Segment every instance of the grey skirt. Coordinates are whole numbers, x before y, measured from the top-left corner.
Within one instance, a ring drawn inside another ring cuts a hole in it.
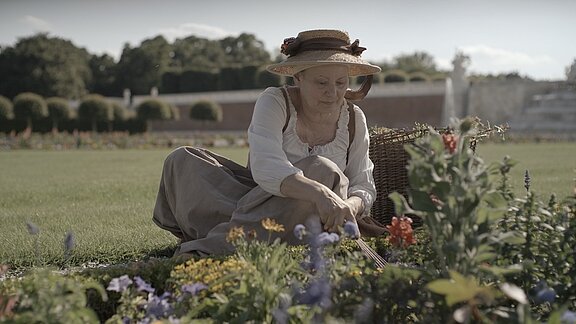
[[[298,224],[321,223],[315,206],[309,202],[273,195],[263,190],[253,181],[250,170],[224,157],[204,149],[188,147],[180,147],[169,154],[165,161],[153,216],[153,221],[160,227],[171,232],[180,239],[181,243],[175,254],[194,252],[201,254],[227,254],[233,252],[234,248],[226,239],[228,232],[235,227],[242,227],[246,233],[253,230],[257,233],[257,238],[268,239],[270,234],[261,226],[261,221],[266,218],[271,218],[284,226],[285,232],[273,233],[272,239],[279,238],[289,244],[303,244],[293,233],[293,228]],[[330,188],[343,199],[347,199],[348,179],[334,162],[320,156],[310,156],[293,164],[303,171],[304,175],[325,185]]]

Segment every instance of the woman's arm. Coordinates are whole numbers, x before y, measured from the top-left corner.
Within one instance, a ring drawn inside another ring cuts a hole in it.
[[[286,177],[281,185],[281,191],[284,196],[296,199],[307,201],[315,205],[319,213],[320,218],[325,230],[335,232],[338,230],[338,226],[342,226],[347,221],[351,221],[355,222],[355,216],[361,213],[364,208],[362,199],[356,196],[351,196],[345,200],[342,199],[329,188],[324,185],[301,174],[296,174]]]
[[[350,182],[348,192],[348,197],[355,197],[363,201],[363,209],[357,216],[360,218],[367,216],[376,197],[376,190],[373,175],[374,166],[372,162],[369,158],[369,149],[370,143],[368,129],[365,116],[359,108],[355,106],[355,117],[356,123],[355,130],[355,137],[353,141],[350,145],[350,149],[348,162],[345,173]]]

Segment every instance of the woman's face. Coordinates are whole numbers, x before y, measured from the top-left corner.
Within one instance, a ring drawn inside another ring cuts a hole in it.
[[[305,107],[313,107],[321,111],[328,111],[337,110],[343,105],[344,96],[349,85],[348,69],[347,65],[332,64],[328,65],[321,65],[307,69],[299,73],[297,77],[297,84],[300,88],[300,93]]]

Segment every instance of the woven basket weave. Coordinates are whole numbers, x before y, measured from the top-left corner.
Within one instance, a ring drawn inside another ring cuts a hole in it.
[[[377,192],[377,198],[371,209],[371,216],[381,223],[386,225],[391,223],[391,219],[394,215],[394,204],[388,197],[389,194],[395,191],[407,197],[409,187],[407,167],[409,156],[403,146],[408,143],[412,143],[418,138],[423,136],[427,133],[426,129],[407,130],[401,129],[386,129],[380,128],[372,131],[370,137],[370,143],[369,154],[374,166],[373,174]],[[421,219],[410,216],[413,220],[413,226],[421,226]]]

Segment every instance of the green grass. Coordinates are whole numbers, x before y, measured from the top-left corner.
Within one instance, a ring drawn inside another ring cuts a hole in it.
[[[115,263],[168,253],[177,241],[173,236],[155,225],[151,219],[163,162],[170,150],[64,151],[23,151],[0,152],[0,264],[8,264],[15,268],[37,265],[76,265],[88,262]],[[65,263],[63,256],[63,241],[67,231],[73,231],[75,238],[75,247],[71,258]],[[246,149],[216,150],[240,163],[246,163]],[[40,233],[36,238],[27,233],[26,222],[32,222],[40,228]],[[37,252],[35,246],[35,238],[39,242]]]
[[[157,227],[151,219],[163,161],[169,150],[150,150],[72,151],[20,151],[0,152],[0,264],[8,264],[17,269],[37,265],[77,265],[88,262],[115,263],[142,259],[148,256],[168,255],[178,241],[171,235]],[[560,198],[572,194],[576,165],[576,143],[567,143],[547,144],[479,144],[477,153],[488,162],[497,161],[508,155],[520,163],[511,171],[511,181],[517,195],[524,195],[523,176],[525,168],[531,172],[532,188],[542,200],[547,200],[549,193],[555,192]],[[70,260],[63,260],[63,240],[68,230],[74,232],[76,244]],[[246,164],[247,149],[217,149],[218,153],[227,156],[241,164]],[[33,237],[27,233],[26,222],[32,222],[40,227],[40,235]],[[38,241],[38,248],[35,252],[35,237]]]

